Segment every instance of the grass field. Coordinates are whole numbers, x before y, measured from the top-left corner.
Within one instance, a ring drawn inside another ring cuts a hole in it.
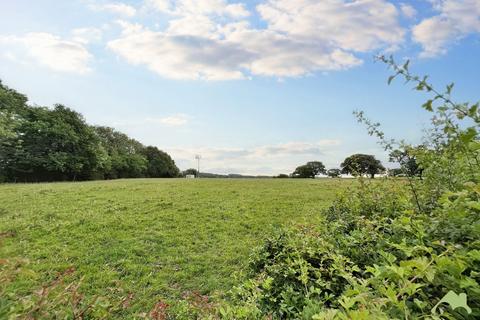
[[[0,315],[5,315],[14,298],[30,294],[44,283],[53,279],[57,274],[71,267],[75,268],[74,278],[82,279],[82,292],[88,295],[114,295],[120,292],[133,293],[131,313],[148,310],[160,299],[171,301],[190,291],[197,291],[207,295],[220,295],[238,282],[233,276],[242,270],[253,247],[261,243],[262,239],[278,226],[320,222],[322,209],[329,205],[338,191],[352,183],[344,180],[302,180],[280,179],[252,180],[228,180],[146,179],[72,183],[0,185],[0,260],[19,258],[28,260],[29,273],[18,275],[3,285],[4,297],[0,297]]]

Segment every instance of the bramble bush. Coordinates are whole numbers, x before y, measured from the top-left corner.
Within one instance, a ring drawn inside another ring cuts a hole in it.
[[[480,183],[479,104],[455,103],[450,99],[453,84],[440,93],[429,83],[427,77],[420,78],[409,73],[408,62],[401,66],[392,59],[381,56],[379,60],[389,65],[394,73],[387,82],[401,76],[409,83],[413,83],[416,89],[434,95],[422,107],[433,113],[432,128],[421,147],[386,139],[378,123],[373,123],[361,112],[355,113],[359,121],[367,125],[369,134],[377,137],[384,148],[394,154],[406,154],[415,159],[422,171],[421,177],[405,174],[406,179],[388,178],[374,182],[360,177],[355,187],[343,193],[325,213],[325,222],[321,225],[303,226],[281,231],[270,238],[252,255],[246,281],[231,292],[230,301],[219,309],[220,317],[229,319],[480,319]]]

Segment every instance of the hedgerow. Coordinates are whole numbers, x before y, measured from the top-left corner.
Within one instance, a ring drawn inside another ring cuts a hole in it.
[[[451,100],[452,83],[444,92],[439,92],[429,83],[427,77],[420,78],[409,73],[408,62],[399,67],[392,58],[378,57],[392,68],[394,73],[389,79],[389,83],[397,77],[402,77],[409,83],[414,83],[416,89],[434,95],[422,107],[433,113],[432,126],[421,147],[386,139],[378,123],[373,123],[361,112],[355,113],[359,121],[367,125],[369,134],[377,137],[386,151],[403,150],[416,160],[422,171],[421,178],[405,174],[407,179],[387,179],[373,182],[359,177],[358,185],[342,194],[325,213],[325,221],[322,225],[303,226],[281,231],[271,237],[252,255],[246,281],[231,292],[230,301],[219,309],[220,316],[228,319],[480,319],[480,183],[479,104],[456,103]]]

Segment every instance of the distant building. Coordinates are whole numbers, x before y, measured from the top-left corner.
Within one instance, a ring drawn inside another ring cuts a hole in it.
[[[190,179],[195,179],[195,175],[186,175],[185,178]]]

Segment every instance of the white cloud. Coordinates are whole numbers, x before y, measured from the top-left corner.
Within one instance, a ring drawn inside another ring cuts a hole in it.
[[[28,33],[22,36],[0,36],[0,43],[12,50],[15,50],[16,59],[24,61],[28,60],[32,60],[55,71],[83,74],[87,73],[91,71],[89,64],[93,57],[82,43],[70,40],[63,39],[49,33],[44,33],[37,32],[33,33]]]
[[[249,16],[251,14],[246,9],[244,4],[236,3],[229,4],[224,0],[148,0],[146,1],[147,6],[168,14],[181,16],[188,15],[209,15],[228,16],[234,18],[241,18]]]
[[[101,29],[92,27],[88,27],[84,28],[79,28],[72,30],[71,35],[72,33],[72,40],[79,43],[86,44],[93,42],[97,42],[101,40],[102,38],[102,33],[103,33]]]
[[[222,41],[200,37],[181,35],[175,36],[142,28],[137,25],[129,25],[121,38],[108,42],[108,47],[134,65],[147,65],[149,69],[163,76],[174,79],[196,79],[215,80],[238,79],[243,78],[243,72],[234,69],[240,64],[244,63],[250,54],[242,49],[238,45]]]
[[[264,20],[268,22],[268,28],[289,35],[298,39],[303,39],[307,41],[324,42],[338,49],[365,52],[378,49],[387,46],[394,46],[402,43],[405,32],[398,22],[398,16],[397,7],[385,0],[358,0],[354,1],[334,0],[270,0],[256,7]]]
[[[96,11],[106,11],[123,16],[128,17],[132,17],[136,15],[137,10],[132,6],[122,3],[116,2],[112,2],[114,3],[99,4],[95,4],[93,3],[89,5],[89,8]]]
[[[271,0],[257,6],[257,10],[266,24],[266,28],[253,28],[245,17],[250,14],[242,3],[228,3],[223,0],[207,0],[203,1],[187,0],[148,0],[146,5],[168,14],[168,25],[164,30],[154,31],[138,24],[119,22],[123,30],[120,37],[109,42],[108,47],[129,62],[136,65],[144,65],[165,78],[182,79],[227,80],[248,78],[252,75],[283,77],[303,76],[319,71],[348,69],[362,63],[355,53],[384,49],[391,50],[401,45],[405,32],[398,22],[398,12],[396,7],[384,0],[358,0],[354,1],[336,0],[317,1],[313,0]]]
[[[182,169],[186,169],[195,165],[194,155],[199,154],[202,156],[202,170],[206,172],[226,174],[230,173],[251,174],[269,174],[290,173],[299,165],[306,163],[307,161],[318,160],[322,161],[328,166],[338,166],[334,160],[335,154],[341,145],[341,140],[330,139],[313,142],[292,142],[281,144],[260,146],[248,148],[172,148],[167,150]]]
[[[476,0],[437,0],[433,2],[434,9],[438,11],[438,15],[428,18],[423,20],[413,28],[413,39],[423,47],[422,57],[431,57],[446,53],[450,44],[470,34],[480,33],[480,1]]]
[[[415,8],[409,4],[401,3],[400,5],[400,9],[402,13],[405,17],[410,19],[414,18],[417,14],[417,12]]]

